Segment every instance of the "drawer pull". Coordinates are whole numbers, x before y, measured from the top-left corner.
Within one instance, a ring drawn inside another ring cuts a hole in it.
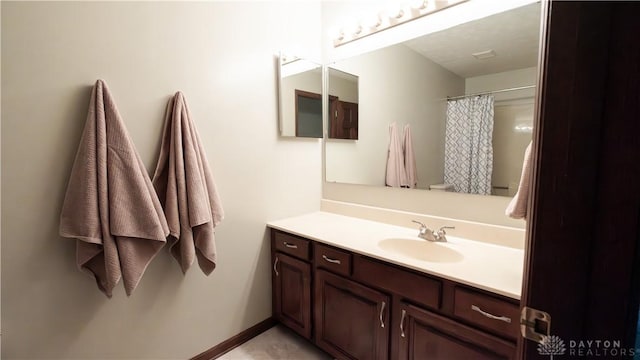
[[[497,316],[484,311],[477,306],[475,305],[471,305],[471,309],[479,313],[488,318],[501,321],[508,323],[511,323],[511,318],[504,316]]]
[[[283,242],[284,246],[288,248],[297,249],[298,247],[297,245],[286,242]]]
[[[332,259],[326,256],[327,255],[322,255],[322,258],[326,261],[335,264],[341,264],[341,261],[337,259]]]
[[[279,259],[276,255],[273,267],[274,272],[276,276],[279,276],[279,272],[277,270],[277,266]]]
[[[386,306],[386,302],[383,301],[381,307],[381,309],[379,315],[379,319],[381,324],[381,328],[383,328],[385,327],[383,317],[383,313]]]
[[[405,338],[404,327],[404,322],[406,314],[406,310],[403,309],[400,323],[401,337]]]

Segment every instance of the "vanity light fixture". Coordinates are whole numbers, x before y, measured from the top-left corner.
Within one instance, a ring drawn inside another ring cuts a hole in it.
[[[379,14],[371,18],[358,22],[358,26],[353,28],[353,31],[344,30],[334,37],[333,43],[335,48],[353,41],[396,26],[425,16],[438,11],[469,1],[470,0],[413,0],[402,6],[396,6],[388,8],[384,11],[382,16]]]
[[[533,127],[532,125],[524,124],[519,124],[514,127],[514,131],[517,133],[532,133],[533,129]]]
[[[470,54],[477,59],[479,60],[483,60],[495,57],[497,55],[493,49],[483,51]]]

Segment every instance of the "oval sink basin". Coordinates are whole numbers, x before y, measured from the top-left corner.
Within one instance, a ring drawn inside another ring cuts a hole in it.
[[[452,249],[441,243],[430,242],[426,240],[405,238],[391,238],[382,240],[378,244],[381,249],[403,255],[414,259],[431,262],[457,262],[463,260],[463,255],[457,251]]]

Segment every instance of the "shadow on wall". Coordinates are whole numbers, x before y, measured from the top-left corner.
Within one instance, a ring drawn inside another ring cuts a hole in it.
[[[271,289],[271,275],[270,271],[264,271],[264,269],[271,269],[270,262],[271,257],[270,253],[271,249],[270,242],[270,233],[269,229],[265,227],[259,252],[256,254],[256,258],[252,259],[251,264],[254,264],[254,268],[250,272],[251,276],[245,286],[245,292],[248,299],[254,299],[264,296],[263,290],[265,282],[269,284],[268,289]],[[248,311],[241,311],[242,319],[241,324],[250,324],[255,323],[256,317]],[[270,295],[268,299],[272,299]],[[268,309],[272,309],[270,305]],[[264,320],[263,318],[258,321]]]

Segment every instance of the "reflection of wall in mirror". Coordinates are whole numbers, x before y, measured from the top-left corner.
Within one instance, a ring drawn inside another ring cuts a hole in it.
[[[493,146],[494,154],[492,180],[493,189],[491,195],[513,196],[517,190],[522,167],[524,152],[532,137],[531,133],[533,122],[535,88],[498,93],[494,94],[494,119]],[[469,94],[531,85],[536,83],[537,67],[516,70],[479,76],[466,79],[466,93]]]
[[[282,106],[282,129],[281,136],[296,136],[295,111],[295,89],[313,93],[321,94],[322,90],[322,75],[321,68],[316,68],[316,69],[285,77],[282,80],[281,102]]]
[[[342,101],[357,103],[358,101],[358,82],[350,81],[339,76],[335,76],[331,74],[331,68],[329,71],[329,80],[328,85],[329,95],[338,97]]]
[[[444,175],[444,120],[446,112],[446,96],[453,94],[460,94],[464,92],[464,79],[423,57],[403,45],[397,45],[337,62],[333,67],[359,76],[359,140],[355,142],[328,140],[326,148],[326,181],[336,182],[384,186],[388,145],[389,144],[388,125],[395,121],[400,129],[406,124],[411,124],[418,174],[418,187],[427,189],[429,184],[442,182]]]

